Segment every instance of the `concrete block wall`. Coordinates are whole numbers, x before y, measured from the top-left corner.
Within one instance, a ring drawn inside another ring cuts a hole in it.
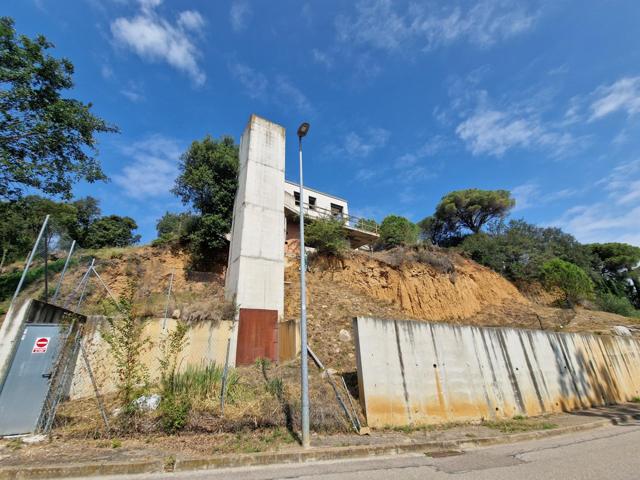
[[[487,328],[412,321],[388,320],[360,317],[354,320],[360,398],[370,426],[422,424],[512,417],[516,415],[536,415],[627,401],[640,395],[640,342],[630,337],[618,337],[576,333],[561,333],[505,328]]]
[[[235,298],[238,308],[276,310],[281,321],[284,307],[284,245],[285,227],[284,208],[285,128],[252,114],[242,137],[240,147],[239,185],[234,205],[234,215],[225,290],[226,299]],[[237,321],[232,333],[230,360],[235,363],[237,343]]]

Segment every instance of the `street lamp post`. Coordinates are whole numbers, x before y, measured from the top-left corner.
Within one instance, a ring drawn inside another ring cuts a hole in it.
[[[304,206],[303,171],[302,139],[308,132],[309,128],[309,124],[305,122],[300,125],[297,132],[299,143],[299,164],[300,210],[300,282],[301,314],[300,325],[301,347],[301,406],[302,410],[301,414],[302,430],[302,446],[307,449],[310,445],[309,420],[309,401],[308,378],[307,334],[306,290],[306,262],[304,232]]]

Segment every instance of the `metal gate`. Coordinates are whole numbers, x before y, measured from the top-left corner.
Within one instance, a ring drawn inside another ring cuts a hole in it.
[[[69,325],[51,324],[28,324],[25,328],[4,384],[0,393],[0,435],[8,435],[30,433],[36,430],[43,408],[44,404],[49,392],[56,362],[69,329]]]
[[[264,358],[274,361],[278,360],[278,313],[276,310],[256,309],[247,309],[241,308],[239,312],[239,321],[236,360],[236,365],[247,365],[252,363],[259,358]]]

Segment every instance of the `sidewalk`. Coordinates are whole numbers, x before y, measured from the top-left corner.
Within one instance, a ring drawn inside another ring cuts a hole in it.
[[[161,438],[153,437],[119,440],[46,441],[36,444],[22,444],[16,440],[3,440],[0,445],[0,478],[64,478],[79,476],[144,473],[244,466],[395,454],[419,451],[427,453],[454,451],[477,446],[515,442],[585,430],[611,424],[640,424],[640,404],[624,404],[578,412],[479,425],[449,425],[413,430],[377,431],[365,436],[349,435],[314,435],[312,439],[313,448],[305,450],[289,440],[264,442],[264,450],[247,453],[246,437],[238,436],[238,448],[231,453],[219,454],[213,447],[216,435],[190,434]]]

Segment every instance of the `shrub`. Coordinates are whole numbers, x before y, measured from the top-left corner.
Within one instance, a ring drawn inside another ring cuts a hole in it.
[[[390,215],[384,218],[380,226],[380,243],[382,247],[386,249],[406,245],[412,245],[416,243],[418,239],[419,227],[405,217],[394,215]]]
[[[636,310],[627,297],[618,296],[612,293],[607,292],[605,293],[599,293],[597,297],[597,303],[600,309],[604,311],[617,314],[628,317],[640,317],[640,311]]]
[[[188,416],[191,409],[191,403],[188,396],[184,395],[176,396],[178,395],[171,394],[171,395],[163,397],[160,406],[162,426],[164,431],[169,434],[173,434],[183,429],[186,425],[188,420]]]
[[[348,248],[348,243],[344,229],[343,224],[340,220],[333,218],[323,218],[312,221],[305,229],[305,242],[308,246],[316,248],[319,253],[337,256],[342,256]]]
[[[135,413],[136,409],[134,402],[136,396],[140,394],[143,386],[147,384],[148,374],[147,369],[141,361],[141,355],[148,347],[150,343],[149,337],[143,337],[143,324],[135,315],[132,308],[135,289],[133,283],[129,282],[126,293],[116,304],[120,316],[113,318],[108,316],[108,327],[102,330],[102,336],[109,346],[116,369],[118,397],[124,413],[128,415]]]
[[[191,405],[188,395],[184,392],[176,392],[175,386],[175,382],[178,366],[180,362],[180,355],[187,343],[186,335],[189,328],[188,324],[184,322],[178,322],[174,330],[168,333],[166,337],[162,340],[161,349],[162,355],[160,359],[160,373],[161,395],[160,412],[161,410],[163,430],[167,433],[173,434],[182,429],[186,424]]]
[[[455,266],[451,260],[443,254],[439,254],[428,250],[424,248],[419,248],[416,252],[416,260],[419,262],[430,266],[439,272],[444,273],[451,273],[455,272]]]
[[[581,300],[587,299],[593,297],[593,284],[586,272],[576,265],[557,258],[544,263],[541,270],[543,282],[547,288],[559,288],[564,294],[566,302],[571,306]]]

